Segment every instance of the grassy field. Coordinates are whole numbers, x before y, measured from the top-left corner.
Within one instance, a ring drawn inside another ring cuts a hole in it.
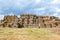
[[[0,28],[0,40],[60,40],[60,35],[57,34],[52,32],[52,31],[46,29],[42,29],[41,27],[41,29],[37,28]]]

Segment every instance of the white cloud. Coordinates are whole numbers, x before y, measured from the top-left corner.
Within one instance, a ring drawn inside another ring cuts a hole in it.
[[[41,2],[41,0],[35,0],[35,4],[37,4]]]
[[[43,7],[41,8],[36,8],[33,10],[45,10],[45,8]]]
[[[4,15],[0,15],[0,19],[1,21],[4,17]]]
[[[55,8],[58,7],[59,7],[60,0],[12,0],[14,1],[10,0],[0,0],[0,13],[4,12],[3,13],[3,14],[7,11],[6,15],[8,12],[8,15],[12,15],[17,14],[18,16],[18,13],[15,13],[16,12],[18,11],[16,11],[13,13],[12,9],[13,10],[15,10],[15,9],[18,10],[19,10],[26,13],[36,13],[36,14],[40,13],[44,15],[47,14],[45,15],[52,15],[49,13],[51,13],[55,16],[59,14],[57,13],[60,12],[60,8]],[[10,10],[11,7],[11,10],[12,12],[8,11]],[[53,12],[57,12],[55,13],[53,14]],[[45,14],[43,14],[44,12]],[[50,5],[50,3],[51,3],[51,4]],[[56,4],[56,5],[55,6],[55,4]],[[57,5],[58,5],[58,6],[57,7]],[[2,8],[3,8],[3,9],[2,10]],[[17,8],[18,8],[19,9],[17,9]],[[41,12],[41,10],[42,10],[42,11]],[[50,10],[51,10],[51,11],[50,12]],[[45,13],[45,11],[46,11],[46,12]]]
[[[7,15],[12,15],[13,17],[14,13],[10,12],[12,13],[7,13]]]
[[[55,10],[56,12],[60,12],[60,8],[56,7]]]
[[[50,3],[55,4],[56,4],[60,3],[60,0],[54,0]]]
[[[57,13],[55,13],[51,15],[55,16],[58,16],[60,14]]]
[[[20,18],[20,15],[16,16],[19,18]]]
[[[55,13],[51,15],[54,16],[55,16],[60,18],[60,17],[59,13]]]

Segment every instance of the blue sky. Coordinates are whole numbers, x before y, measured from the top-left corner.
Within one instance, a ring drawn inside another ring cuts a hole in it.
[[[30,14],[43,15],[48,15],[60,17],[60,0],[0,0],[0,19],[1,19],[6,15],[15,15],[20,16],[20,14],[24,13],[27,14],[25,13]]]

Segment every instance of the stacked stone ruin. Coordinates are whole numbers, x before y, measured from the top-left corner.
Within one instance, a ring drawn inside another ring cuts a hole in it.
[[[58,17],[50,16],[39,16],[32,14],[21,14],[19,19],[18,17],[14,15],[15,16],[9,16],[11,15],[4,16],[4,19],[2,20],[0,20],[0,27],[4,27],[17,28],[60,28],[60,19]]]

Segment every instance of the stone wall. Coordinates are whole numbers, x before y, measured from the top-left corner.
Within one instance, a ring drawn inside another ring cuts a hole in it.
[[[17,28],[23,28],[21,27],[28,28],[60,28],[60,19],[58,17],[50,16],[39,16],[32,14],[21,14],[19,19],[18,17],[14,15],[15,16],[9,16],[11,15],[4,16],[4,19],[2,20],[0,20],[0,27],[4,27]]]
[[[20,28],[19,18],[18,17],[14,15],[14,16],[7,15],[6,17],[5,15],[3,20],[1,20],[0,25],[1,27],[5,27],[16,28]]]

